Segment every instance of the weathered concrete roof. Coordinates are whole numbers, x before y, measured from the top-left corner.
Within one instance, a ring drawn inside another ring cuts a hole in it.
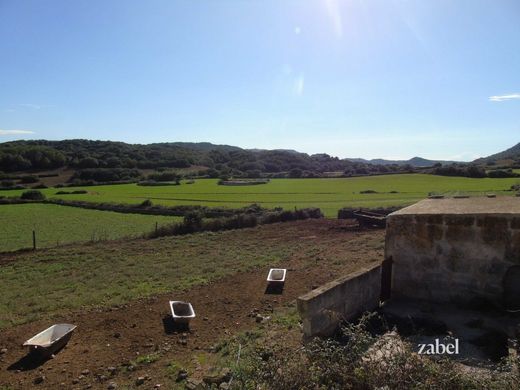
[[[502,196],[504,197],[491,198],[483,197],[432,199],[425,199],[415,204],[397,211],[391,214],[392,216],[397,215],[430,214],[458,214],[462,215],[477,214],[516,214],[520,215],[520,197]]]

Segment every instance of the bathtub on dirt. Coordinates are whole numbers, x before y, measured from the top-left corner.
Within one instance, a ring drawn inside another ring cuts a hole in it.
[[[76,326],[71,324],[55,324],[41,332],[24,342],[23,346],[28,346],[31,352],[36,352],[45,356],[49,356],[63,348],[67,344],[71,337],[73,332],[76,328]]]
[[[190,320],[196,317],[194,310],[190,302],[176,301],[169,301],[171,312],[173,319],[174,323],[181,324],[189,324]]]
[[[285,282],[286,274],[287,270],[286,269],[282,269],[272,268],[269,272],[267,277],[267,281],[269,285],[275,285],[282,286]]]

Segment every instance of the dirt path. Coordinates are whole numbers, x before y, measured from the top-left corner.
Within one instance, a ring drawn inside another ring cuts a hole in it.
[[[285,264],[288,269],[286,285],[282,295],[265,294],[267,268],[237,274],[232,277],[186,291],[173,292],[131,302],[123,306],[73,313],[65,318],[39,321],[3,330],[0,335],[0,347],[8,350],[0,356],[0,390],[2,385],[15,389],[39,388],[44,389],[76,389],[95,388],[106,389],[111,382],[116,382],[120,389],[123,384],[132,386],[138,376],[150,375],[150,379],[138,388],[153,388],[155,384],[161,383],[163,388],[169,388],[166,384],[172,381],[166,375],[164,367],[173,359],[181,360],[199,351],[207,350],[219,340],[237,332],[258,326],[250,313],[255,308],[261,313],[267,314],[279,307],[293,303],[296,298],[313,287],[334,279],[340,275],[329,272],[323,262],[312,264],[303,264],[295,257]],[[72,323],[78,326],[69,344],[52,359],[37,367],[26,364],[23,359],[27,351],[20,346],[26,338],[59,321]],[[173,331],[170,326],[168,300],[172,298],[191,301],[198,317],[192,322],[189,332]],[[354,252],[367,249],[362,244],[365,238],[383,240],[383,231],[358,233],[342,232],[341,237],[346,245],[351,245]],[[372,253],[363,253],[362,260],[344,263],[345,274],[383,255],[380,249],[373,249]],[[149,365],[136,365],[135,370],[129,372],[126,366],[140,356],[145,356],[159,352],[159,360]],[[42,383],[34,384],[35,378],[45,377]],[[316,235],[307,239],[317,239]],[[160,364],[164,369],[156,369]]]

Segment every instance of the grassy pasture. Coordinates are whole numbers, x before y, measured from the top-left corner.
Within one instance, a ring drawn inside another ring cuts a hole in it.
[[[132,214],[126,214],[47,204],[19,204],[15,205],[0,205],[0,252],[32,247],[32,230],[36,231],[38,248],[49,247],[76,241],[84,242],[111,239],[127,236],[134,236],[154,229],[156,221],[161,225],[180,219],[179,217],[172,217]]]
[[[167,237],[151,240],[106,241],[92,245],[79,244],[7,256],[0,265],[0,328],[30,321],[53,314],[63,314],[67,311],[86,306],[104,306],[124,303],[136,298],[166,292],[185,289],[238,272],[281,263],[295,257],[303,264],[315,265],[317,257],[324,258],[331,273],[344,272],[345,264],[364,263],[377,260],[366,253],[383,250],[383,234],[360,235],[350,238],[351,245],[345,245],[344,232],[329,233],[329,225],[314,221],[304,221],[297,223],[284,223],[255,228],[213,233],[209,232],[179,237]],[[320,234],[320,239],[305,239],[311,233]],[[308,228],[317,224],[322,228]],[[352,245],[356,245],[357,251],[352,251]]]
[[[306,179],[274,179],[268,184],[249,186],[219,186],[216,179],[201,179],[192,184],[183,184],[179,186],[138,186],[134,184],[82,187],[88,190],[88,194],[70,195],[54,195],[59,190],[52,188],[43,190],[47,197],[96,202],[112,202],[136,204],[150,198],[154,203],[166,205],[204,205],[209,206],[240,207],[253,203],[258,203],[267,207],[300,208],[313,206],[320,207],[327,217],[335,217],[338,209],[346,206],[359,207],[372,207],[410,204],[426,197],[429,192],[450,193],[462,192],[471,195],[480,195],[487,192],[504,193],[514,184],[520,182],[519,178],[495,179],[477,179],[458,177],[449,177],[420,174],[401,174],[350,178]],[[2,191],[0,195],[10,196],[19,195],[22,191]],[[367,189],[379,192],[370,194],[360,194]]]

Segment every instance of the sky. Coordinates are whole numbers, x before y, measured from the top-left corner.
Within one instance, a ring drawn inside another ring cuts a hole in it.
[[[228,144],[246,148],[287,149],[345,157],[408,159],[414,156],[465,161],[499,152],[520,142],[520,0],[365,0],[268,0],[252,1],[230,0],[74,0],[0,0],[0,142],[22,139],[62,139],[81,138],[143,143],[183,141]]]

